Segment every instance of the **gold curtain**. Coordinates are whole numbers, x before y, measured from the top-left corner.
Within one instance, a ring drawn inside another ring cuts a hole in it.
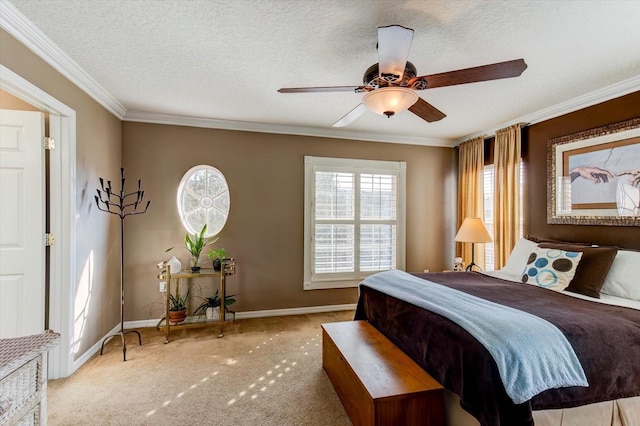
[[[494,155],[495,190],[494,201],[494,221],[495,270],[500,269],[504,266],[513,248],[520,236],[520,168],[521,146],[521,129],[519,124],[496,132]]]
[[[466,217],[478,217],[483,218],[484,212],[483,172],[484,164],[484,139],[480,137],[463,143],[459,147],[458,212],[458,230]],[[457,255],[462,257],[465,265],[470,265],[472,257],[472,243],[456,243],[456,249]],[[484,251],[484,244],[475,244],[475,263],[484,269],[485,260]]]

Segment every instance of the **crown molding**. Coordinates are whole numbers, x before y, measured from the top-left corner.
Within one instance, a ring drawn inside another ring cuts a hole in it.
[[[605,87],[533,113],[529,114],[484,130],[471,134],[460,139],[456,143],[456,145],[477,137],[487,137],[487,135],[494,135],[497,130],[508,127],[517,123],[529,125],[535,124],[573,112],[629,94],[640,90],[640,75]]]
[[[396,135],[388,135],[370,132],[357,132],[332,128],[324,128],[284,125],[227,120],[145,112],[139,111],[128,111],[123,119],[125,121],[184,126],[253,132],[331,138],[346,139],[389,143],[446,147],[454,147],[455,140],[430,138],[421,138]]]
[[[640,90],[640,75],[623,81],[544,109],[474,133],[457,140],[438,138],[425,138],[396,135],[388,135],[370,132],[359,132],[339,129],[269,124],[184,116],[133,111],[129,111],[37,27],[30,21],[8,0],[0,0],[0,27],[6,31],[119,119],[129,121],[255,132],[357,140],[390,143],[432,146],[452,147],[472,138],[494,134],[496,130],[518,123],[534,124],[566,114]]]
[[[7,0],[0,0],[0,27],[6,31],[110,112],[121,120],[209,128],[255,132],[334,138],[404,144],[452,147],[455,141],[447,139],[410,137],[397,135],[385,135],[374,133],[310,127],[281,125],[204,118],[143,112],[129,111],[60,48],[29,20],[12,4]]]
[[[126,108],[98,83],[59,47],[28,19],[12,4],[7,0],[0,0],[0,27],[6,31],[78,87],[110,112],[121,120],[126,113]]]
[[[0,26],[29,49],[113,114],[121,120],[130,121],[243,131],[334,138],[404,144],[452,147],[455,141],[446,139],[409,137],[397,135],[385,135],[374,133],[310,127],[279,125],[204,118],[143,112],[129,111],[37,27],[7,0],[0,0]]]

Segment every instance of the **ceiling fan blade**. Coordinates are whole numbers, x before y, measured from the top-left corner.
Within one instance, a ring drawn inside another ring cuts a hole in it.
[[[509,61],[458,70],[414,78],[409,81],[409,86],[422,79],[427,82],[426,89],[448,86],[514,77],[520,76],[527,66],[523,59],[518,59]]]
[[[378,60],[380,77],[390,82],[398,82],[402,80],[413,37],[414,30],[397,25],[378,27]]]
[[[361,103],[346,114],[333,124],[332,127],[343,127],[348,125],[365,113],[367,109],[365,105]]]
[[[332,86],[328,87],[311,87],[289,88],[282,88],[277,91],[283,93],[300,93],[323,92],[354,92],[359,93],[367,90],[366,86]]]
[[[429,122],[434,122],[442,119],[447,116],[442,112],[421,98],[419,98],[417,102],[408,109],[421,118]]]

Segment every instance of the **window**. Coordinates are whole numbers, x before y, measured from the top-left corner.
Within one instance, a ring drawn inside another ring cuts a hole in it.
[[[495,178],[494,165],[484,166],[483,172],[484,190],[484,222],[487,229],[493,240],[495,239],[493,229],[493,215],[494,207],[493,203],[494,199],[494,184]],[[495,250],[494,243],[485,243],[485,270],[490,271],[495,270]]]
[[[178,209],[183,226],[191,233],[199,233],[204,225],[207,224],[206,237],[216,236],[223,229],[228,217],[230,205],[229,189],[225,178],[219,170],[211,166],[201,165],[192,168],[186,172],[181,181],[178,189],[177,198]]]
[[[490,235],[495,241],[494,230],[494,205],[495,179],[494,164],[483,167],[484,189],[484,222]],[[485,270],[490,271],[495,270],[495,244],[492,242],[485,244]],[[521,238],[523,234],[523,199],[524,177],[524,166],[521,160],[520,163],[520,217],[519,234]]]
[[[304,289],[354,287],[366,276],[379,271],[394,269],[404,269],[405,259],[405,180],[406,162],[341,159],[306,156],[305,161],[305,178]]]

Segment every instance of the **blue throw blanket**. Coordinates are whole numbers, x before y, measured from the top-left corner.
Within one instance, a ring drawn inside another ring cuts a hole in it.
[[[574,351],[562,332],[546,320],[519,310],[491,302],[439,284],[430,282],[398,270],[392,270],[371,275],[364,280],[362,284],[440,315],[454,322],[471,334],[487,349],[495,361],[506,392],[514,403],[519,404],[548,389],[571,386],[588,386],[587,379]]]

